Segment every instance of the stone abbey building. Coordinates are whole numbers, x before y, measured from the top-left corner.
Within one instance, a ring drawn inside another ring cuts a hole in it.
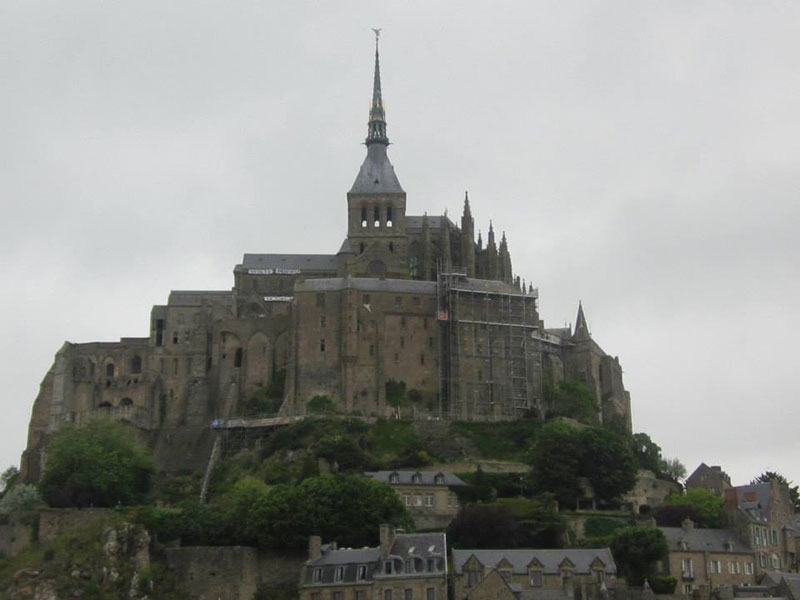
[[[390,416],[395,410],[387,400],[387,383],[403,382],[414,417],[465,420],[510,420],[532,412],[544,415],[548,409],[543,394],[544,381],[583,380],[595,395],[599,421],[620,417],[630,424],[630,404],[617,358],[607,355],[591,337],[581,307],[574,328],[547,329],[539,317],[536,291],[515,276],[505,234],[498,242],[491,224],[485,241],[477,237],[469,199],[465,197],[461,218],[407,214],[407,196],[387,155],[388,139],[382,98],[378,50],[376,45],[373,93],[366,142],[366,156],[347,195],[347,234],[336,254],[247,254],[235,269],[232,291],[171,291],[167,304],[153,307],[148,336],[109,343],[64,344],[44,379],[33,410],[23,468],[29,479],[38,479],[43,445],[48,435],[64,423],[78,423],[97,413],[130,422],[144,432],[167,463],[174,447],[206,449],[210,422],[241,415],[241,404],[256,391],[285,376],[281,415],[305,415],[308,401],[318,395],[330,398],[339,412],[371,416]]]

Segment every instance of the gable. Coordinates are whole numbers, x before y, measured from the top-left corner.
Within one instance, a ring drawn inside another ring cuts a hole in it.
[[[515,596],[505,579],[494,569],[471,590],[467,596],[467,600],[516,600]]]
[[[562,570],[570,570],[575,568],[575,566],[573,562],[567,557],[565,557],[559,564],[559,569]]]
[[[494,567],[498,570],[513,570],[513,566],[504,556],[501,561],[497,563],[498,564]]]

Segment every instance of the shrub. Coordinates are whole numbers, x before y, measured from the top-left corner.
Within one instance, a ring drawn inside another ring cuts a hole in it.
[[[36,486],[28,484],[17,484],[4,494],[0,503],[0,514],[7,514],[29,510],[33,509],[40,500],[41,497]]]
[[[335,412],[335,407],[332,399],[326,395],[314,395],[306,404],[306,409],[309,414],[330,414]]]
[[[666,575],[651,575],[647,579],[653,592],[657,594],[673,594],[677,583],[677,577]]]

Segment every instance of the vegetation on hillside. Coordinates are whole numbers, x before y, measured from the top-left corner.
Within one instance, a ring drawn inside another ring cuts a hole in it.
[[[727,514],[724,509],[724,501],[721,496],[713,492],[700,488],[692,488],[681,494],[672,494],[667,497],[664,505],[656,508],[653,513],[658,525],[663,526],[679,527],[686,518],[691,519],[698,527],[713,528],[725,527],[728,522]]]

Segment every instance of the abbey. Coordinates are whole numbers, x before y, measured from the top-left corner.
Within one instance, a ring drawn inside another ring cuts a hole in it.
[[[167,468],[180,466],[175,448],[207,458],[209,424],[242,415],[244,402],[261,388],[279,389],[279,412],[288,417],[305,415],[310,400],[320,396],[338,411],[367,417],[396,415],[401,402],[404,417],[462,420],[509,420],[533,413],[544,417],[550,409],[546,389],[561,380],[583,380],[595,397],[598,423],[616,418],[630,427],[630,399],[624,388],[620,364],[592,339],[581,306],[574,328],[547,329],[539,318],[537,291],[515,276],[505,234],[498,240],[491,224],[485,241],[475,237],[475,224],[466,195],[460,220],[445,215],[407,214],[407,197],[387,154],[389,141],[382,99],[378,49],[376,44],[373,93],[366,142],[366,156],[347,195],[347,234],[336,254],[247,254],[234,269],[234,287],[224,291],[171,291],[167,304],[153,307],[148,336],[107,343],[64,344],[43,381],[33,409],[23,467],[27,480],[38,479],[46,438],[65,423],[79,423],[98,413],[131,423],[147,436]]]

